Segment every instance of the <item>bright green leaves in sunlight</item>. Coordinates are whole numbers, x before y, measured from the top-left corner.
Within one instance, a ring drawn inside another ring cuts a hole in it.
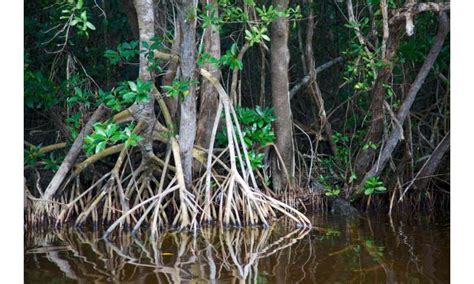
[[[294,7],[289,7],[288,9],[284,11],[280,11],[276,9],[271,5],[267,8],[264,4],[262,7],[256,7],[255,9],[257,12],[260,18],[265,24],[269,24],[274,21],[279,17],[285,17],[292,21],[296,22],[295,21],[302,18],[301,9],[300,11],[300,6],[298,5],[293,8]]]
[[[135,126],[133,123],[122,129],[116,124],[111,122],[104,123],[95,123],[93,126],[93,133],[85,137],[85,143],[83,147],[87,154],[90,155],[103,151],[108,145],[112,145],[118,143],[125,143],[126,146],[136,146],[142,138],[134,132],[133,134],[133,129]]]
[[[263,27],[252,26],[250,30],[245,30],[245,38],[249,43],[250,46],[252,46],[256,43],[259,43],[263,41],[261,40],[270,41],[270,39],[267,33],[268,29],[267,28],[263,26]]]
[[[258,153],[252,150],[248,152],[249,159],[252,169],[261,168],[262,168],[264,164],[264,160],[265,154],[263,153]]]
[[[128,86],[128,91],[126,88],[122,89],[121,90],[122,98],[123,98],[125,102],[147,102],[149,99],[149,93],[151,90],[152,86],[152,82],[146,81],[146,82],[139,80],[135,81],[137,82],[129,81],[127,82]]]
[[[324,195],[328,197],[336,197],[340,195],[341,189],[339,185],[332,186],[334,184],[329,181],[329,177],[322,174],[320,174],[318,178],[318,181],[324,186],[323,191],[324,191]]]
[[[382,193],[386,191],[387,190],[384,186],[382,181],[378,178],[380,177],[370,177],[372,178],[368,178],[364,185],[364,194],[366,195],[370,195],[378,193]]]
[[[238,119],[242,126],[242,131],[244,135],[244,141],[250,148],[255,142],[259,146],[265,146],[269,143],[274,142],[275,136],[271,124],[275,119],[272,108],[262,108],[258,105],[255,109],[245,108],[237,108],[236,110]]]
[[[135,103],[139,103],[148,102],[150,98],[150,93],[153,86],[153,83],[149,81],[142,81],[139,79],[136,81],[128,81],[120,82],[117,87],[114,88],[110,91],[104,91],[100,89],[98,91],[98,96],[97,101],[109,107],[115,111],[120,111],[128,105]]]
[[[225,22],[240,22],[244,23],[248,21],[248,16],[243,10],[243,9],[230,3],[230,1],[222,1],[219,4],[222,8],[223,13],[222,18]]]

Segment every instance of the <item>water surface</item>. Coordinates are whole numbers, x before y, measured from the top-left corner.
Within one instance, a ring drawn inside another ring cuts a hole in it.
[[[269,228],[220,229],[216,227],[204,228],[195,236],[189,233],[165,232],[154,240],[145,236],[133,237],[129,234],[114,235],[109,241],[101,239],[101,232],[73,229],[38,231],[27,231],[25,237],[25,283],[247,283],[449,283],[449,218],[436,218],[424,215],[416,215],[390,219],[386,216],[366,217],[358,221],[348,221],[342,217],[331,215],[315,215],[310,217],[315,228],[310,230],[293,227],[282,220]]]

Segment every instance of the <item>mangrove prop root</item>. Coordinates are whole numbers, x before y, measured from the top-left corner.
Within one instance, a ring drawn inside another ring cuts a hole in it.
[[[233,107],[227,94],[216,78],[212,77],[208,71],[201,69],[200,74],[212,83],[219,95],[219,103],[212,131],[210,150],[199,155],[206,170],[203,176],[193,182],[192,186],[186,187],[178,142],[175,136],[174,126],[163,98],[156,88],[152,90],[165,119],[166,127],[159,124],[160,142],[167,142],[168,149],[164,161],[156,156],[142,161],[138,168],[134,169],[130,157],[130,151],[125,147],[118,145],[102,156],[94,156],[79,164],[71,175],[76,177],[89,165],[114,153],[120,152],[113,169],[107,174],[100,178],[84,191],[77,190],[69,193],[68,204],[57,205],[55,216],[57,226],[76,216],[75,225],[82,225],[89,219],[95,224],[100,222],[111,224],[103,237],[108,237],[116,229],[132,226],[134,234],[144,223],[151,229],[153,238],[157,236],[158,229],[164,227],[173,227],[179,229],[196,230],[199,222],[216,223],[223,227],[228,226],[259,225],[270,226],[270,222],[279,214],[285,216],[299,226],[310,227],[310,222],[303,214],[286,203],[262,192],[259,188],[251,166],[246,145]],[[213,150],[221,114],[223,114],[228,139],[226,148]],[[140,121],[134,131],[142,127]],[[157,177],[158,172],[162,177]]]

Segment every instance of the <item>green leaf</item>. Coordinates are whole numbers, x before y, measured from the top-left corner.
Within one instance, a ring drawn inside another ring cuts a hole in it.
[[[113,123],[109,124],[108,123],[106,130],[105,130],[107,137],[111,137],[117,130],[117,125]]]
[[[128,84],[131,90],[135,92],[137,91],[137,84],[136,86],[135,82],[131,81],[128,81]]]
[[[246,37],[251,38],[249,39],[253,38],[253,34],[248,30],[245,30]]]
[[[101,141],[103,142],[99,142],[96,146],[95,151],[95,153],[98,153],[104,150],[106,146],[106,141]]]
[[[101,128],[100,129],[99,127],[95,129],[95,132],[92,137],[94,137],[94,135],[99,135],[101,137],[107,137],[107,135],[105,131],[105,129]]]
[[[387,190],[385,187],[381,186],[377,187],[376,186],[375,190],[381,192],[383,192]]]
[[[122,96],[124,100],[129,101],[133,101],[135,99],[136,93],[132,92],[128,92],[126,93]]]
[[[84,2],[83,4],[83,0],[78,0],[78,2],[76,4],[76,9],[80,10],[83,6]]]
[[[85,24],[88,28],[92,30],[96,30],[96,27],[90,22],[86,22]]]

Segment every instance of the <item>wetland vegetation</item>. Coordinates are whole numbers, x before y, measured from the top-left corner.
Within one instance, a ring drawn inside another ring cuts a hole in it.
[[[101,1],[83,0],[25,1],[24,98],[24,158],[25,280],[32,283],[36,278],[48,282],[119,282],[242,281],[263,283],[328,281],[371,282],[444,282],[449,279],[450,141],[450,2],[405,0],[198,0],[121,0]]]

